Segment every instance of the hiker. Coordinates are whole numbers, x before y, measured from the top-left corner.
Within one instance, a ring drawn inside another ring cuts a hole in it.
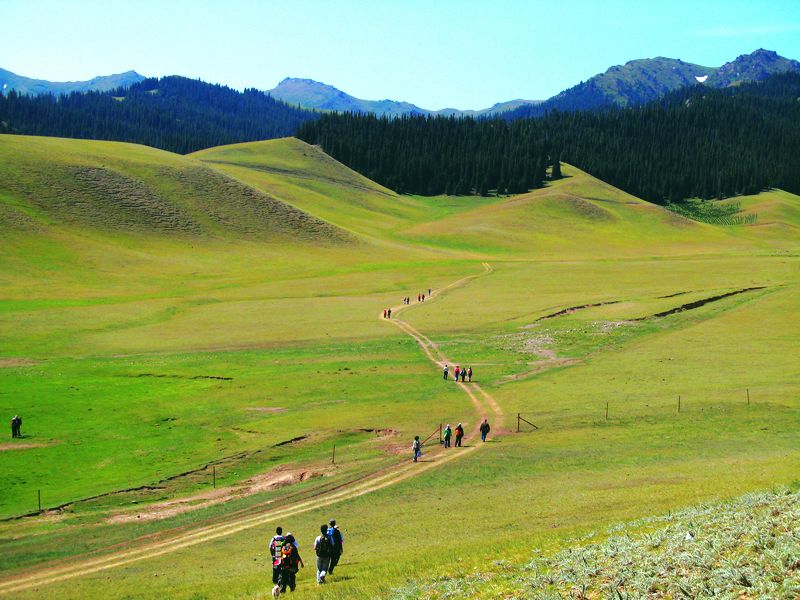
[[[448,449],[451,445],[451,441],[452,431],[450,424],[447,424],[443,432],[444,447]]]
[[[490,426],[486,417],[480,425],[481,441],[485,442],[488,434],[490,430]]]
[[[417,301],[420,302],[421,300],[421,294],[418,294],[418,298]]]
[[[421,455],[421,446],[419,436],[415,436],[413,444],[412,443],[413,462],[418,462],[418,460]]]
[[[387,311],[388,310],[384,309],[383,314],[383,318],[386,319],[387,317]]]
[[[281,569],[279,579],[279,589],[281,593],[285,593],[287,585],[292,593],[296,587],[296,575],[300,568],[304,568],[304,564],[299,552],[294,536],[290,533],[288,533],[281,548]]]
[[[422,300],[424,303],[425,299],[425,295],[423,292],[422,296]]]
[[[21,438],[21,429],[22,419],[16,414],[11,421],[12,433],[12,438]]]
[[[388,308],[387,311],[387,316],[390,320],[392,312],[391,308]]]
[[[460,366],[456,366],[454,370],[454,378],[455,382],[458,382],[460,373]]]
[[[431,294],[431,288],[428,288],[428,295],[430,298]]]
[[[444,380],[447,380],[448,378],[449,368],[447,364],[445,364],[443,371],[443,376]]]
[[[314,548],[317,558],[317,583],[320,585],[325,583],[325,578],[330,569],[330,566],[333,553],[333,546],[327,534],[328,526],[323,523],[320,527],[320,535],[314,540]]]
[[[269,544],[269,550],[272,557],[273,572],[272,579],[273,584],[278,585],[281,571],[281,566],[282,556],[281,551],[285,541],[285,539],[282,533],[282,527],[276,527],[276,533],[272,538]]]
[[[467,371],[468,381],[471,382],[472,378],[472,369],[470,366]]]
[[[461,372],[461,379],[462,383],[466,381],[467,371],[466,369],[462,369]]]
[[[343,552],[343,536],[336,523],[336,519],[330,519],[327,531],[327,535],[332,545],[332,554],[328,573],[332,574],[340,559]]]
[[[457,427],[455,429],[455,447],[462,447],[462,439],[464,435],[464,430],[462,424],[458,423]]]

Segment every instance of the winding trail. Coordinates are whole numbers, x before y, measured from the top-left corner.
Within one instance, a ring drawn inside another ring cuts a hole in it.
[[[445,451],[439,448],[428,451],[423,462],[415,463],[407,460],[389,467],[385,467],[353,481],[292,502],[283,506],[275,506],[254,514],[234,513],[225,519],[191,529],[178,531],[169,537],[152,540],[133,539],[130,546],[119,546],[112,552],[98,556],[79,556],[57,564],[43,565],[28,571],[5,577],[0,583],[0,595],[29,590],[106,570],[125,566],[136,562],[161,556],[186,548],[235,534],[248,529],[273,523],[277,520],[326,507],[338,502],[351,499],[392,486],[458,458],[472,453],[485,446],[475,442],[462,448]],[[477,428],[480,420],[491,417],[497,427],[502,422],[503,411],[491,396],[476,383],[460,383],[456,386],[467,394],[479,417],[472,439],[477,439]],[[392,318],[387,320],[417,341],[429,360],[442,368],[447,361],[439,346],[411,325],[399,319]],[[432,301],[447,291],[462,286],[476,278],[491,273],[493,268],[487,263],[483,263],[484,269],[482,273],[465,277],[431,294]],[[392,308],[393,316],[416,305],[402,305]]]

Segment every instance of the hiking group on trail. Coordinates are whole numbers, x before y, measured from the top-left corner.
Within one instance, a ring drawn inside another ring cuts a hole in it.
[[[459,377],[462,383],[467,382],[472,382],[472,378],[473,372],[471,367],[466,368],[462,369],[461,367],[457,365],[453,372],[455,382],[459,383]],[[443,368],[443,379],[448,381],[449,377],[449,365],[445,364]]]
[[[465,433],[462,423],[458,423],[454,430],[449,423],[442,430],[441,442],[444,448],[451,448],[451,440],[455,435],[455,447],[461,447]],[[413,462],[418,462],[421,455],[422,444],[420,443],[419,436],[415,436],[412,445],[412,454]],[[486,439],[491,428],[488,422],[488,419],[484,418],[479,428],[482,442],[486,442]]]
[[[299,570],[305,566],[299,552],[299,546],[292,533],[287,533],[284,537],[282,527],[276,527],[276,533],[269,542],[269,550],[272,561],[272,582],[274,586],[271,593],[275,599],[288,588],[292,593],[296,587],[296,576]],[[343,553],[343,536],[337,525],[335,519],[331,519],[328,525],[320,524],[320,535],[315,538],[313,547],[317,558],[316,567],[316,578],[318,586],[324,584],[328,575],[333,573]]]

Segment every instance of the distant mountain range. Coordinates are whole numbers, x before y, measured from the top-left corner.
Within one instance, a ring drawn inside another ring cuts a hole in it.
[[[674,59],[659,57],[651,59],[632,60],[621,66],[614,66],[590,79],[564,91],[536,106],[524,106],[503,115],[510,119],[542,115],[551,110],[568,111],[597,109],[616,105],[623,107],[646,103],[658,99],[668,92],[687,86],[700,84],[716,88],[723,88],[749,81],[759,81],[772,74],[784,72],[800,72],[800,62],[782,57],[773,51],[759,49],[750,54],[742,55],[720,67],[707,67]]]
[[[122,87],[127,87],[146,78],[133,70],[122,73],[105,76],[99,76],[86,81],[62,82],[53,82],[45,80],[34,79],[19,75],[4,69],[0,68],[0,93],[5,94],[12,90],[25,94],[37,95],[44,94],[67,94],[72,92],[107,91]]]
[[[309,79],[293,78],[287,77],[274,88],[267,91],[270,95],[287,103],[313,110],[364,113],[371,113],[381,116],[397,116],[405,114],[456,116],[475,116],[494,115],[510,111],[523,106],[532,106],[542,102],[537,100],[524,100],[520,99],[498,103],[489,108],[478,110],[462,110],[454,108],[447,108],[439,110],[428,110],[407,102],[391,100],[365,100],[354,97],[332,86]]]

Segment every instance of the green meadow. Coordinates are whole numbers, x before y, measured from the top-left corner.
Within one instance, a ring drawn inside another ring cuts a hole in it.
[[[469,577],[565,550],[568,540],[608,526],[779,486],[800,487],[800,370],[797,359],[800,334],[800,199],[779,190],[734,200],[743,224],[704,222],[646,203],[564,164],[565,178],[526,194],[501,198],[397,196],[296,139],[233,145],[182,156],[128,144],[0,135],[0,414],[23,416],[22,438],[0,443],[0,569],[7,581],[136,548],[158,540],[309,501],[309,510],[103,570],[4,591],[19,598],[267,598],[271,587],[267,542],[277,524],[297,534],[306,566],[298,577],[301,596],[332,598],[388,596],[426,588],[426,582]],[[380,317],[384,308],[399,305],[405,295],[413,299],[397,316],[429,339],[453,364],[473,366],[476,381],[505,414],[492,417],[491,441],[474,450],[478,412],[463,388],[447,382],[413,338]],[[461,420],[468,430],[464,456],[444,462],[435,437],[426,447],[420,474],[314,509],[314,503],[410,461],[410,440]],[[311,543],[321,523],[335,515],[347,538],[342,565],[323,588],[314,584]],[[496,598],[499,590],[472,586],[469,594]],[[417,293],[434,289],[435,297],[418,305]],[[517,594],[511,577],[501,593]]]

